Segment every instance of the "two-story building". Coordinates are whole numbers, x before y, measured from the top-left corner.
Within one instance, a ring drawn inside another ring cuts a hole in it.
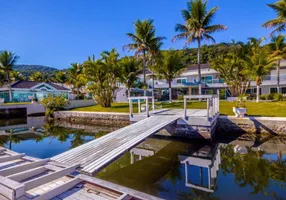
[[[172,95],[175,100],[179,95],[183,95],[187,94],[190,95],[194,94],[198,94],[198,72],[197,65],[193,65],[188,67],[189,68],[178,77],[173,80],[172,85]],[[226,96],[230,95],[227,89],[227,85],[225,84],[223,79],[219,79],[218,72],[213,69],[211,69],[209,64],[201,64],[202,88],[202,94],[211,94],[215,93],[218,89],[226,91]],[[277,71],[274,67],[268,75],[264,77],[263,81],[260,87],[260,94],[264,94],[277,93]],[[168,91],[169,85],[166,80],[155,80],[154,88],[158,91],[159,90],[161,94],[158,95],[167,99],[168,99]],[[280,91],[282,94],[286,94],[286,61],[281,62],[280,75]],[[256,92],[256,83],[252,80],[250,88],[247,93],[255,96]],[[152,86],[152,80],[148,80],[148,85]]]

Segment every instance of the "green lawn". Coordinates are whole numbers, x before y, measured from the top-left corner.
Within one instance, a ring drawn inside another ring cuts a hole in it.
[[[4,105],[22,105],[31,104],[31,102],[13,102],[9,103],[4,103]]]
[[[286,117],[286,101],[281,101],[283,102],[263,102],[259,103],[253,102],[245,102],[248,111],[248,115],[262,116],[279,117]],[[104,108],[99,105],[95,105],[95,106],[73,109],[73,111],[82,111],[105,112],[124,112],[128,113],[129,111],[129,107],[128,103],[113,103],[111,108]],[[220,104],[220,110],[221,114],[226,115],[235,115],[232,111],[233,103],[231,102],[221,101]],[[188,103],[187,107],[190,109],[197,109],[206,108],[206,103],[204,102],[195,102],[191,103]],[[183,107],[183,103],[181,102],[175,102],[171,103],[162,103],[162,108],[178,108],[182,109]],[[137,104],[133,104],[134,110],[134,112],[137,112]],[[158,107],[158,103],[156,103],[156,107]]]

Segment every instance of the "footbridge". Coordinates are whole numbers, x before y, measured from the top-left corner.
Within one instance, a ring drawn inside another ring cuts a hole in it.
[[[162,129],[166,126],[177,121],[181,117],[178,115],[173,115],[171,116],[152,116],[148,118],[142,120],[138,122],[123,128],[115,131],[109,134],[73,149],[63,153],[51,158],[51,160],[60,163],[67,165],[74,165],[75,163],[80,165],[79,171],[88,174],[93,174],[101,169],[106,166],[129,150],[136,146],[148,137],[154,134]]]

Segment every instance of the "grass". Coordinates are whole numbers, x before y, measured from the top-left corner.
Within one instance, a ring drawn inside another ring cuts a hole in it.
[[[31,104],[31,102],[12,102],[8,103],[4,103],[4,105],[24,105]]]
[[[259,103],[253,102],[245,102],[245,104],[247,108],[247,113],[248,115],[257,116],[280,117],[286,117],[286,101],[282,101],[280,102],[263,102]],[[128,113],[129,111],[129,104],[127,103],[113,103],[111,107],[109,108],[104,108],[99,105],[74,109],[72,110],[75,111],[80,111],[103,112],[119,112]],[[234,115],[233,110],[232,112],[233,103],[231,102],[221,101],[220,104],[220,111],[222,115]],[[162,108],[170,108],[181,109],[183,108],[183,104],[182,102],[178,102],[168,103],[164,102],[163,104],[162,102]],[[187,106],[190,109],[202,109],[206,108],[206,102],[191,102],[193,103],[188,103]],[[138,112],[137,105],[138,104],[133,104],[134,112]],[[158,103],[155,104],[158,105]]]

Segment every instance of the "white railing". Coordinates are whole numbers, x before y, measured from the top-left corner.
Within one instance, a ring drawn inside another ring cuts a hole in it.
[[[276,81],[277,79],[277,75],[268,75],[264,76],[264,79],[262,80],[267,81]],[[286,80],[286,74],[280,74],[280,80]]]
[[[184,117],[187,121],[187,100],[196,99],[206,99],[207,101],[207,116],[206,114],[207,119],[210,119],[217,115],[219,115],[220,110],[219,109],[220,105],[219,104],[219,95],[187,95],[189,96],[184,96]]]
[[[133,117],[133,100],[137,100],[138,104],[138,113],[141,113],[141,100],[145,100],[146,106],[146,115],[147,117],[151,116],[149,114],[149,101],[151,98],[152,104],[152,110],[155,110],[155,106],[154,97],[150,96],[151,97],[147,96],[144,96],[140,97],[130,97],[128,98],[129,102],[130,117]]]

